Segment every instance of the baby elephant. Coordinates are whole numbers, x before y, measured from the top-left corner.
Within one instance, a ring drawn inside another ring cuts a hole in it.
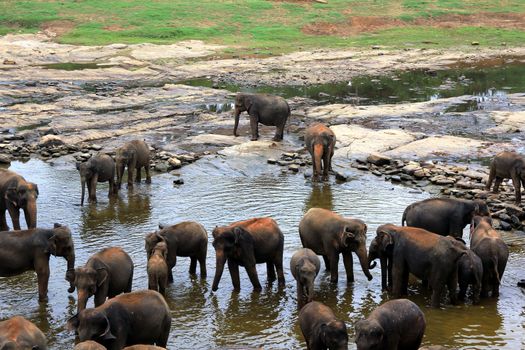
[[[320,261],[316,254],[311,249],[303,248],[295,252],[290,261],[290,269],[294,278],[297,280],[297,299],[299,307],[301,307],[305,304],[313,300],[314,290],[314,281],[320,270]]]
[[[471,287],[473,303],[478,303],[480,295],[481,289],[483,270],[482,262],[479,256],[472,250],[468,249],[465,255],[461,256],[458,263],[458,273],[459,291],[458,298],[464,301],[469,284]]]
[[[348,335],[346,326],[344,322],[337,319],[331,309],[322,303],[313,301],[304,306],[299,313],[298,320],[300,327],[309,350],[323,350],[325,349],[336,350],[348,349]]]
[[[165,290],[168,283],[168,266],[166,261],[168,253],[167,245],[165,241],[162,241],[156,244],[150,257],[147,264],[148,282],[148,289],[157,291],[163,295],[165,295]]]
[[[21,316],[15,316],[7,320],[0,322],[0,349],[5,350],[29,349],[42,350],[47,350],[47,341],[43,332],[34,324]]]
[[[141,179],[141,170],[143,166],[146,172],[146,183],[151,183],[150,168],[150,150],[148,145],[142,140],[133,140],[116,149],[116,162],[117,184],[117,188],[120,190],[125,167],[127,167],[128,173],[127,184],[129,189],[133,187],[133,174],[136,169],[135,181],[140,183]]]
[[[425,332],[426,324],[425,318],[419,307],[414,303],[407,299],[398,299],[389,301],[378,307],[371,313],[367,319],[359,321],[355,327],[356,332],[355,339],[358,350],[378,349],[391,350],[401,349],[406,350],[418,350]]]
[[[332,169],[331,164],[331,160],[333,156],[336,141],[336,137],[333,131],[325,125],[318,123],[306,128],[305,137],[305,146],[312,158],[313,168],[313,180],[318,182],[321,171],[322,168],[323,178],[324,181],[328,180],[328,172]],[[323,164],[321,167],[321,161]]]
[[[490,165],[490,171],[489,178],[486,185],[486,190],[489,190],[495,178],[495,184],[493,189],[494,193],[498,193],[501,182],[506,178],[511,178],[515,192],[515,204],[518,205],[521,203],[521,189],[522,185],[525,186],[525,158],[516,153],[512,152],[504,151],[495,156]]]

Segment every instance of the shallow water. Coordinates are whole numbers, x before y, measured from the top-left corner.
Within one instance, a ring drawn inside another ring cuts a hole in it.
[[[156,228],[159,222],[172,224],[184,220],[195,220],[202,223],[210,235],[215,226],[256,216],[271,216],[278,222],[285,236],[285,249],[284,253],[286,286],[284,290],[266,286],[261,293],[254,293],[246,273],[241,269],[241,293],[233,293],[228,271],[224,272],[218,291],[213,294],[211,287],[215,266],[215,254],[210,240],[207,263],[208,277],[205,281],[188,276],[189,259],[180,257],[174,270],[175,282],[169,287],[167,299],[172,311],[173,320],[168,349],[204,349],[221,347],[244,346],[285,349],[297,349],[306,347],[296,321],[295,283],[289,271],[289,260],[294,251],[301,247],[297,226],[304,212],[315,206],[325,207],[349,216],[361,217],[368,225],[369,243],[378,225],[389,222],[398,223],[406,205],[425,198],[429,194],[417,193],[365,175],[354,181],[340,184],[334,183],[313,185],[301,176],[275,175],[273,167],[261,167],[254,176],[241,176],[201,161],[180,170],[186,184],[178,187],[172,186],[173,176],[168,174],[155,175],[151,185],[141,184],[132,192],[124,190],[115,201],[107,199],[107,184],[98,184],[98,204],[80,207],[80,183],[78,174],[72,164],[52,165],[36,160],[25,163],[15,162],[11,168],[40,186],[38,221],[40,227],[50,227],[55,221],[71,227],[75,243],[77,266],[84,264],[90,255],[107,246],[122,246],[131,256],[135,264],[133,290],[147,288],[146,262],[143,236]],[[525,295],[515,284],[523,275],[525,253],[524,249],[513,249],[507,266],[499,300],[483,300],[481,305],[446,306],[440,309],[429,309],[429,292],[422,292],[418,284],[411,285],[409,298],[421,306],[427,318],[427,330],[423,344],[439,344],[460,349],[524,349]],[[38,305],[36,277],[32,272],[9,278],[0,278],[0,320],[20,313],[34,322],[48,335],[50,349],[72,349],[75,335],[65,328],[66,322],[76,311],[75,294],[68,294],[65,279],[66,261],[52,256],[48,303]],[[379,268],[372,270],[373,280],[367,281],[354,257],[355,284],[347,288],[342,262],[339,267],[340,278],[337,287],[329,284],[329,274],[322,269],[315,286],[316,298],[332,307],[337,315],[347,323],[350,337],[354,334],[353,325],[388,298],[380,292]],[[266,281],[265,268],[263,264],[258,270],[262,284]],[[352,338],[349,347],[355,349]]]

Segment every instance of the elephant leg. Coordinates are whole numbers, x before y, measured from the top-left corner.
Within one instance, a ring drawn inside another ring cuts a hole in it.
[[[255,264],[251,265],[245,266],[246,270],[252,284],[255,291],[260,291],[262,288],[258,278],[256,267],[256,265]]]
[[[176,256],[174,256],[168,265],[168,281],[169,283],[173,283],[174,279],[172,269],[175,267],[176,263]]]
[[[0,215],[0,230],[3,231],[8,231],[9,229],[8,224],[7,226],[6,215],[6,209],[2,209]]]
[[[284,132],[285,125],[286,123],[286,119],[285,122],[281,123],[283,124],[281,125],[276,126],[276,133],[273,139],[275,141],[282,141]]]
[[[165,296],[165,294],[167,283],[166,283],[167,281],[166,276],[162,276],[164,277],[159,278],[159,284],[158,289],[159,293]]]
[[[127,184],[128,188],[133,188],[133,173],[135,169],[135,164],[128,163],[128,175]]]
[[[152,183],[151,182],[150,167],[149,162],[143,167],[145,168],[146,176],[146,183],[148,184]]]
[[[135,182],[140,183],[141,181],[141,173],[142,167],[138,166],[136,168],[136,173]]]
[[[344,252],[343,255],[343,261],[346,272],[347,278],[347,284],[353,283],[354,281],[353,262],[353,260],[351,252]]]
[[[283,267],[282,256],[282,252],[279,252],[274,260],[274,263],[277,274],[278,283],[279,287],[284,287],[285,285],[285,280]]]
[[[90,200],[91,201],[96,203],[97,202],[96,193],[96,188],[98,180],[98,174],[95,174],[95,175],[91,177],[90,186],[91,190],[89,194]]]
[[[387,258],[387,290],[391,291],[393,283],[392,278],[392,260],[391,258]]]
[[[443,287],[441,283],[434,283],[432,287],[431,306],[434,308],[438,308],[440,304],[441,295],[442,293]]]
[[[117,193],[117,190],[115,182],[113,178],[110,178],[109,181],[109,190],[108,197],[112,197],[113,195]]]
[[[106,300],[107,294],[100,290],[96,290],[98,291],[95,294],[94,299],[95,307],[97,307],[103,304]]]
[[[495,179],[495,183],[493,191],[493,193],[499,193],[499,188],[503,180],[503,178],[497,177]]]
[[[323,181],[327,181],[330,168],[330,155],[328,151],[326,149],[323,153]]]
[[[272,261],[268,261],[266,264],[267,270],[267,278],[269,283],[271,283],[276,280],[276,276],[275,271],[274,264]]]
[[[395,298],[399,298],[402,294],[403,289],[403,282],[406,269],[404,259],[400,256],[397,258],[393,257],[392,275],[392,279],[393,283],[392,288],[392,293]]]
[[[458,282],[457,273],[453,272],[449,278],[447,282],[447,284],[449,295],[450,300],[452,305],[456,305],[457,303],[457,297],[456,293]]]
[[[207,275],[206,262],[206,253],[204,253],[204,255],[199,256],[198,259],[200,270],[200,275],[201,279],[205,279]]]
[[[325,264],[325,269],[328,271],[330,271],[330,262],[327,256],[326,255],[322,255],[323,260]]]
[[[515,203],[516,205],[520,205],[521,201],[521,182],[520,178],[517,174],[513,174],[512,179],[513,186],[515,191]]]
[[[233,287],[235,291],[239,291],[241,289],[240,288],[239,265],[231,260],[232,259],[228,259],[228,267],[232,281]],[[247,270],[248,272],[248,268],[247,266]]]
[[[250,122],[251,132],[252,134],[251,141],[255,141],[259,138],[258,127],[258,117],[254,115],[250,115]]]
[[[499,292],[500,282],[496,279],[498,278],[494,278],[494,280],[492,286],[492,297],[497,297],[499,296]]]
[[[298,310],[299,309],[300,309],[306,304],[307,300],[306,296],[303,293],[303,287],[298,278],[296,285],[297,293]]]
[[[49,261],[40,261],[35,262],[37,276],[39,295],[39,302],[46,302],[48,299],[47,295],[48,289],[48,284],[50,272],[49,267]]]
[[[189,273],[192,274],[196,274],[197,259],[194,257],[190,257],[190,262]]]
[[[468,287],[468,283],[465,281],[460,281],[459,283],[459,287],[458,300],[463,301],[465,300],[466,294]]]
[[[495,167],[492,166],[490,169],[489,177],[487,181],[487,183],[485,187],[486,190],[489,191],[492,185],[493,181],[496,176],[496,171]]]
[[[19,209],[13,206],[14,205],[9,205],[8,207],[8,211],[11,217],[13,225],[13,229],[15,230],[19,230],[21,229],[20,225],[20,221],[19,218],[20,214]]]
[[[132,288],[132,285],[133,275],[132,273],[128,281],[126,288],[124,292],[129,293],[127,292],[131,292]]]
[[[337,283],[338,281],[338,270],[339,254],[334,252],[330,255],[331,277],[331,283]]]

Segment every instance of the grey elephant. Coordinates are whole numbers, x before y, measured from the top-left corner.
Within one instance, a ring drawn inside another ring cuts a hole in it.
[[[165,295],[165,290],[167,286],[168,282],[168,266],[166,261],[168,254],[168,248],[166,242],[163,240],[156,244],[147,263],[148,285],[148,289],[157,291],[163,295]]]
[[[407,299],[398,299],[389,301],[379,306],[365,319],[357,322],[355,326],[356,335],[355,340],[358,350],[370,350],[374,349],[393,350],[401,349],[406,350],[417,350],[421,343],[426,327],[426,321],[424,315],[419,307],[414,303]]]
[[[402,217],[402,224],[404,227],[406,221],[407,226],[417,227],[444,236],[449,235],[461,238],[466,225],[471,223],[472,218],[476,215],[489,216],[490,214],[488,207],[484,201],[476,199],[472,201],[452,198],[432,198],[410,204],[405,210]]]
[[[108,154],[102,153],[98,153],[85,162],[76,165],[77,169],[80,173],[82,190],[81,199],[81,206],[84,202],[86,184],[88,189],[88,198],[90,202],[97,202],[96,193],[96,187],[98,182],[109,182],[109,191],[108,196],[111,196],[116,193],[117,189],[115,185],[115,162]]]
[[[322,171],[324,181],[328,180],[328,174],[330,170],[332,170],[331,162],[334,152],[336,140],[336,136],[332,130],[323,124],[317,123],[305,129],[305,146],[312,158],[313,170],[313,180],[318,181]]]
[[[296,251],[293,255],[290,261],[290,269],[293,276],[297,283],[297,299],[299,307],[300,308],[307,303],[313,301],[314,291],[314,281],[320,270],[320,261],[316,254],[311,249],[303,248]]]
[[[127,184],[129,189],[133,187],[133,175],[136,170],[135,181],[140,183],[141,179],[141,169],[144,168],[146,173],[146,183],[151,183],[150,168],[150,150],[148,145],[142,140],[132,140],[119,147],[116,151],[117,188],[120,189],[125,168],[127,166],[128,173]]]
[[[168,247],[168,252],[166,261],[168,265],[168,281],[173,283],[173,278],[172,269],[176,266],[177,257],[190,257],[191,261],[189,270],[190,274],[196,274],[197,261],[199,262],[200,268],[200,277],[204,279],[207,275],[206,266],[206,260],[208,244],[208,235],[205,229],[201,224],[191,221],[185,221],[175,225],[167,226],[159,225],[160,230],[146,235],[145,240],[145,248],[147,255],[149,261],[155,245],[161,241],[165,241]]]
[[[250,120],[251,133],[252,135],[251,140],[254,141],[259,138],[258,123],[269,126],[276,126],[276,132],[273,141],[281,141],[283,137],[285,125],[290,113],[290,107],[283,97],[261,94],[238,93],[235,98],[235,124],[233,132],[234,136],[238,136],[237,132],[240,114],[244,111],[248,113]]]
[[[0,349],[5,350],[24,350],[28,349],[39,350],[47,350],[47,341],[44,334],[35,324],[21,316],[15,316],[7,320],[0,322]]]
[[[300,237],[303,247],[312,249],[316,254],[321,255],[324,260],[326,269],[331,272],[331,282],[335,284],[338,280],[338,270],[339,254],[343,254],[343,260],[346,272],[348,284],[354,282],[352,251],[355,252],[359,259],[362,269],[369,281],[372,279],[368,266],[366,243],[366,237],[367,225],[362,221],[358,219],[346,218],[329,210],[320,208],[311,208],[302,218],[299,225],[299,231]]]
[[[368,257],[369,269],[375,268],[376,264],[375,259],[379,259],[381,268],[381,286],[383,291],[390,291],[392,287],[392,260],[393,256],[392,251],[392,245],[385,242],[379,242],[376,236],[371,242],[368,252]]]
[[[95,307],[103,304],[107,298],[112,298],[119,294],[131,291],[134,267],[133,261],[127,253],[120,247],[107,247],[91,256],[84,267],[77,267],[74,271],[74,284],[77,289],[78,300],[77,303],[77,313],[86,308],[87,301],[93,295]]]
[[[345,323],[337,318],[331,309],[327,306],[319,302],[314,301],[305,305],[300,311],[298,316],[298,320],[302,333],[307,344],[307,349],[312,350],[322,350],[326,349],[335,350],[346,350],[348,347],[348,335]]]
[[[171,315],[170,310],[162,295],[157,292],[149,290],[142,290],[118,295],[98,307],[85,309],[68,320],[68,328],[75,331],[78,335],[80,341],[95,340],[109,350],[120,350],[127,345],[148,344],[166,347],[171,325]]]
[[[493,297],[499,296],[499,289],[502,277],[505,270],[509,255],[509,250],[507,244],[501,239],[501,235],[493,229],[490,217],[482,217],[476,216],[473,220],[471,227],[470,240],[470,248],[478,255],[482,262],[483,268],[483,273],[481,291],[481,297],[487,297],[491,291]]]
[[[459,291],[458,296],[459,300],[465,300],[466,294],[469,286],[471,286],[471,291],[473,303],[478,304],[481,290],[483,271],[483,267],[481,259],[475,252],[470,249],[467,249],[466,254],[459,259],[458,266],[458,275]],[[466,248],[465,242],[461,240],[465,247]]]
[[[108,349],[104,346],[92,340],[88,340],[77,344],[76,346],[75,344],[74,350],[106,350]]]
[[[508,178],[512,179],[513,185],[515,192],[515,204],[518,205],[521,203],[521,187],[525,185],[525,158],[522,156],[514,152],[505,151],[497,154],[491,162],[490,167],[490,174],[486,186],[486,190],[490,190],[493,181],[495,180],[494,193],[498,193],[500,184],[504,179]]]
[[[64,257],[67,262],[67,269],[66,278],[70,283],[69,293],[74,292],[74,286],[71,278],[71,274],[74,269],[75,259],[74,244],[71,235],[71,231],[65,226],[59,224],[55,224],[53,229],[43,229],[39,228],[12,232],[8,231],[0,232],[0,277],[7,277],[17,275],[29,270],[35,271],[37,275],[38,288],[39,294],[39,301],[47,301],[48,282],[50,274],[49,263],[50,255]]]
[[[20,210],[23,210],[28,229],[35,228],[37,223],[37,208],[36,201],[39,194],[38,187],[35,183],[28,182],[20,175],[12,171],[5,169],[0,169],[0,231],[5,231],[9,230],[6,219],[6,209],[9,213],[13,223],[13,230],[21,230],[19,218]]]

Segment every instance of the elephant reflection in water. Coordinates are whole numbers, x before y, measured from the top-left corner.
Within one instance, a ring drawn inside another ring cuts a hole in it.
[[[331,210],[333,210],[334,206],[333,201],[333,195],[330,183],[316,183],[312,185],[312,189],[305,203],[303,210],[305,212],[312,208],[317,208],[315,207]]]

